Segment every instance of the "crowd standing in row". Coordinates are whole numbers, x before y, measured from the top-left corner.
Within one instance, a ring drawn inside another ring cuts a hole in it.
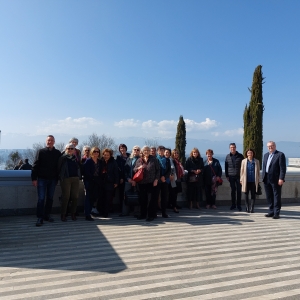
[[[169,218],[167,211],[168,203],[176,214],[181,207],[177,203],[177,196],[182,190],[181,181],[185,180],[187,184],[187,192],[188,208],[199,208],[202,201],[202,192],[204,188],[206,199],[206,208],[216,209],[216,197],[218,186],[222,185],[222,168],[219,161],[213,157],[214,153],[212,149],[206,150],[206,157],[205,162],[197,148],[193,148],[186,162],[185,171],[180,161],[179,152],[175,149],[168,149],[163,146],[154,147],[144,146],[141,150],[139,146],[133,146],[131,154],[127,154],[127,147],[124,143],[119,145],[119,154],[115,160],[111,149],[106,148],[101,151],[98,147],[84,146],[83,151],[83,156],[77,147],[78,139],[72,138],[62,153],[54,148],[55,140],[53,136],[49,135],[46,140],[46,147],[38,151],[36,159],[32,167],[32,181],[37,190],[38,197],[36,226],[41,226],[44,221],[54,222],[51,213],[54,193],[58,180],[60,180],[62,194],[61,201],[61,221],[67,221],[68,207],[70,206],[71,219],[76,222],[76,213],[79,191],[79,181],[83,180],[85,191],[84,211],[86,221],[93,221],[93,214],[108,218],[116,188],[118,188],[118,209],[122,213],[118,216],[128,216],[132,207],[128,204],[129,195],[136,194],[138,201],[134,208],[134,215],[140,220],[153,221],[160,210],[162,218]],[[225,160],[225,175],[230,184],[232,201],[231,210],[237,209],[241,212],[241,193],[245,195],[246,212],[254,213],[255,196],[259,188],[260,163],[255,157],[254,149],[245,150],[245,157],[236,150],[236,145],[232,142],[229,146],[230,151]],[[271,141],[267,144],[269,151],[264,157],[262,177],[269,206],[269,211],[266,217],[279,218],[281,206],[281,188],[283,184],[286,171],[285,157],[283,153],[276,150],[276,144]]]

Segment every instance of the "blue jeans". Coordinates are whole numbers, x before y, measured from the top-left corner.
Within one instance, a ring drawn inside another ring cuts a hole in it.
[[[237,205],[238,207],[241,206],[241,190],[240,177],[229,176],[229,180],[231,189],[231,195],[232,205]]]
[[[49,217],[50,214],[52,209],[54,192],[55,192],[55,188],[57,184],[57,180],[53,179],[38,179],[37,182],[37,191],[38,195],[37,210],[37,216],[38,218],[42,218]],[[46,205],[45,202],[45,197],[46,199]]]

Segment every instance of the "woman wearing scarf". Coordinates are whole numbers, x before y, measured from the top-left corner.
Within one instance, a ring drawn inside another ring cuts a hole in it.
[[[173,173],[172,169],[174,168],[174,181],[171,181],[171,183],[169,187],[169,200],[174,212],[176,213],[180,212],[177,210],[180,208],[177,203],[177,195],[182,192],[181,180],[184,174],[184,169],[179,159],[179,154],[178,150],[174,149],[173,148],[171,155],[170,162],[171,160],[171,173]]]
[[[202,200],[202,195],[203,173],[203,169],[204,167],[203,160],[198,149],[199,148],[193,148],[191,152],[190,153],[190,157],[187,159],[186,164],[186,169],[188,172],[187,193],[189,204],[189,208],[192,209],[193,207],[193,200],[196,204],[196,208],[199,209],[200,207],[200,203]]]
[[[62,193],[61,212],[61,219],[63,222],[67,221],[66,216],[67,208],[69,200],[72,202],[71,207],[71,217],[73,221],[76,221],[76,211],[78,199],[79,191],[80,166],[74,153],[75,149],[74,144],[70,143],[66,145],[65,152],[60,158],[58,164],[58,168]]]
[[[207,209],[211,207],[211,208],[215,209],[217,208],[215,204],[216,199],[216,195],[218,187],[218,182],[222,175],[222,168],[218,160],[214,158],[213,157],[213,150],[209,149],[206,152],[207,159],[204,164],[204,183],[205,187],[206,203],[206,207]]]
[[[259,180],[260,174],[260,165],[259,160],[255,159],[255,154],[254,150],[250,148],[245,151],[245,155],[246,159],[242,160],[240,175],[240,182],[242,186],[242,191],[245,195],[246,212],[250,213],[254,213],[254,206],[256,197],[256,193],[258,189]],[[251,200],[249,204],[249,201],[249,190],[251,195]]]

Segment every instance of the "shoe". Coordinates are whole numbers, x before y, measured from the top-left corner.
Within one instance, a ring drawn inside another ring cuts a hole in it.
[[[71,219],[74,221],[76,221],[77,220],[76,213],[72,213],[71,215]]]
[[[94,221],[94,220],[91,216],[87,216],[86,215],[85,220],[90,221]]]
[[[240,212],[242,211],[242,207],[240,206],[237,207]]]
[[[235,210],[236,208],[235,204],[234,206],[233,204],[230,208],[230,210]]]
[[[281,217],[279,215],[275,215],[274,214],[273,219],[279,219]]]
[[[54,222],[54,219],[50,216],[46,216],[48,217],[44,217],[44,220],[50,222]]]
[[[38,218],[37,223],[36,221],[36,226],[39,227],[43,225],[43,219],[42,218]]]
[[[273,217],[275,215],[271,213],[267,213],[269,214],[265,214],[265,217]]]
[[[96,214],[97,214],[98,216],[99,212],[96,207],[93,207],[91,211],[91,213]]]
[[[162,217],[165,218],[169,218],[171,217],[167,214],[162,214]]]
[[[173,211],[175,212],[173,213],[179,213],[179,210],[178,212],[177,208],[174,207]]]
[[[217,209],[216,205],[212,205],[211,208],[216,209]]]
[[[147,218],[146,221],[149,222],[153,221],[155,219],[153,218]]]
[[[61,215],[61,221],[66,222],[67,220],[65,215]]]

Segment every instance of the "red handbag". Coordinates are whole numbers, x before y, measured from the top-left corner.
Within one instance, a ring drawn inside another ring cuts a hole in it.
[[[138,182],[142,181],[143,179],[143,168],[140,169],[135,173],[133,177],[133,181]]]

